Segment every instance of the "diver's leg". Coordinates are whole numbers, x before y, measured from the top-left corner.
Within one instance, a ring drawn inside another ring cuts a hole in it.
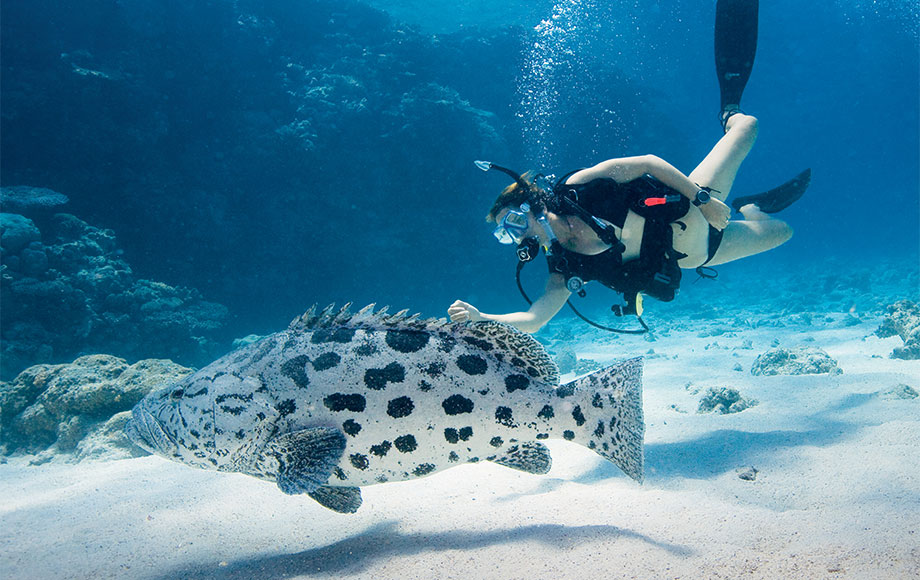
[[[729,222],[723,233],[722,241],[712,259],[706,266],[715,266],[767,251],[781,245],[790,239],[793,233],[792,228],[784,221],[773,218],[759,210],[755,205],[749,204],[740,209],[746,220]]]
[[[758,122],[756,118],[742,113],[738,113],[729,118],[726,133],[716,144],[710,152],[698,166],[690,173],[689,178],[700,186],[713,188],[712,195],[724,202],[728,196],[739,168],[753,146],[757,136],[758,128]]]

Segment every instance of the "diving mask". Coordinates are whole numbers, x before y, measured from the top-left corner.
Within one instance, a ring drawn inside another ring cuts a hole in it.
[[[519,244],[523,241],[525,234],[529,227],[529,221],[527,213],[530,209],[529,205],[525,203],[520,206],[520,211],[512,209],[503,217],[493,232],[493,234],[500,243],[505,244]]]

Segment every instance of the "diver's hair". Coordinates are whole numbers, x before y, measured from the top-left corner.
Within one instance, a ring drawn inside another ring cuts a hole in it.
[[[545,191],[536,185],[537,174],[533,171],[529,171],[520,177],[530,186],[528,190],[524,190],[516,181],[504,189],[496,199],[486,218],[486,222],[495,222],[498,214],[505,208],[511,207],[517,208],[524,203],[528,203],[533,211],[538,212],[544,211],[551,196],[550,192]]]

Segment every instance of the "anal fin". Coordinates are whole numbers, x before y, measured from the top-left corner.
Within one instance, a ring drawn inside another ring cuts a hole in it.
[[[276,483],[284,493],[291,494],[310,493],[324,485],[339,462],[346,445],[346,440],[343,432],[330,428],[322,427],[301,430],[283,434],[271,440],[259,460],[263,466],[274,468],[277,473]]]
[[[362,503],[361,490],[357,487],[342,487],[322,486],[307,494],[324,507],[340,513],[355,513]]]
[[[509,447],[504,454],[492,460],[496,464],[533,474],[547,474],[550,470],[552,461],[549,449],[540,442],[525,442]]]

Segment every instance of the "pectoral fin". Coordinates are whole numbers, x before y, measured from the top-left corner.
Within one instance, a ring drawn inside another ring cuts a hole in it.
[[[362,503],[361,490],[357,487],[340,487],[322,486],[311,492],[308,492],[308,495],[323,506],[340,513],[355,513]]]
[[[546,446],[538,442],[525,442],[520,444],[509,447],[504,454],[492,460],[494,463],[525,472],[533,474],[547,474],[550,470],[552,461],[549,450]]]
[[[261,465],[272,464],[277,474],[276,483],[284,493],[291,494],[310,493],[323,486],[329,478],[333,470],[338,464],[346,445],[346,440],[343,433],[335,429],[322,427],[306,429],[284,434],[272,439],[260,459]]]

